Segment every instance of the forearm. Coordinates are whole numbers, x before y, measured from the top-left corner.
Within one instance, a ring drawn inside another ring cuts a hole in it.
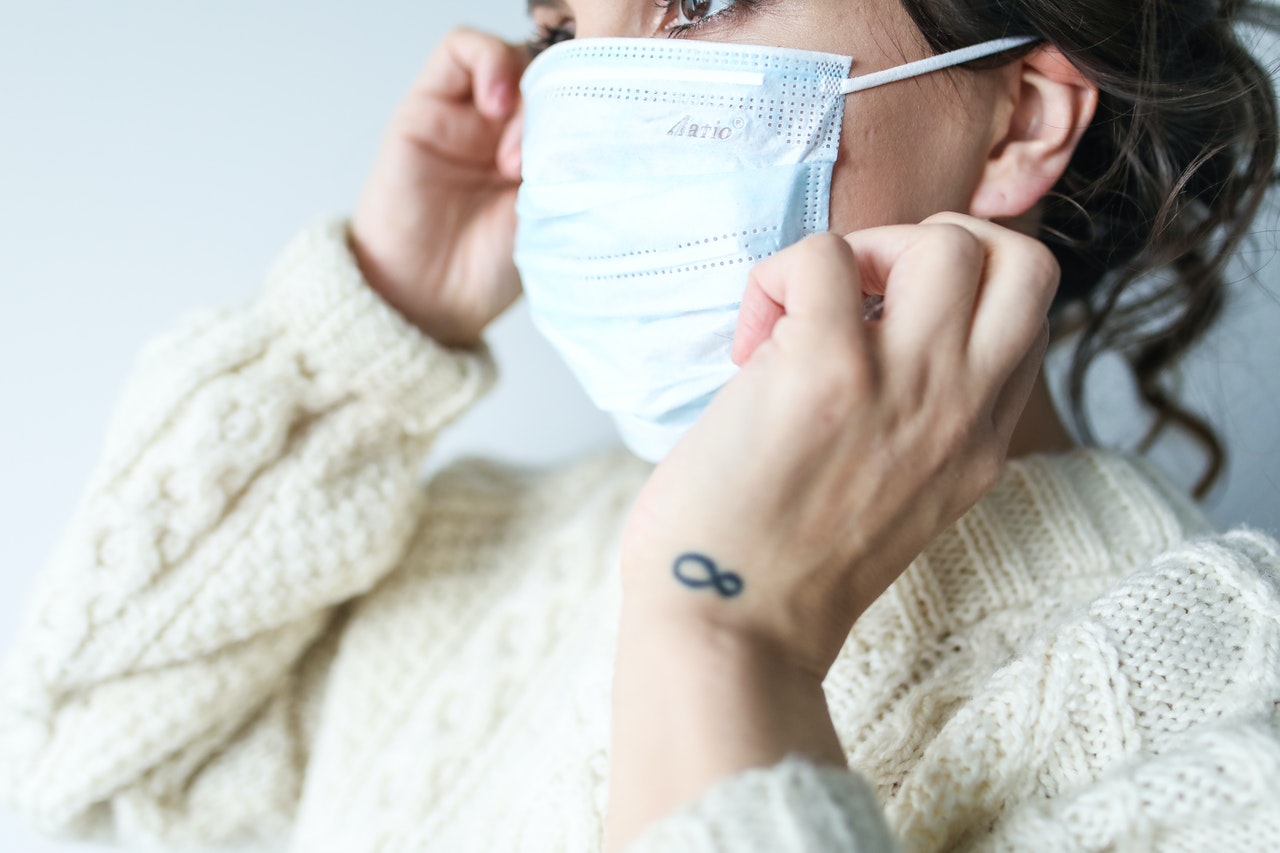
[[[820,680],[778,660],[761,645],[696,615],[647,603],[624,602],[614,679],[610,807],[607,822],[608,851],[618,853],[649,824],[701,795],[718,780],[750,768],[775,764],[789,753],[799,753],[818,763],[846,767],[845,754],[834,730]]]

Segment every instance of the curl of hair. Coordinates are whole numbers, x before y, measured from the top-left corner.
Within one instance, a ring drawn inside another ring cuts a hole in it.
[[[1211,424],[1179,402],[1169,374],[1223,313],[1227,265],[1245,237],[1274,177],[1278,133],[1276,99],[1270,75],[1242,43],[1237,24],[1252,24],[1275,32],[1280,15],[1275,8],[1242,0],[900,0],[932,48],[940,52],[1008,35],[1036,35],[1055,47],[1100,89],[1097,110],[1065,173],[1045,200],[1040,237],[1054,252],[1062,267],[1062,280],[1052,316],[1056,331],[1080,331],[1066,380],[1073,423],[1085,442],[1097,444],[1084,401],[1085,377],[1093,360],[1106,351],[1119,352],[1132,371],[1142,401],[1154,413],[1151,426],[1139,447],[1143,453],[1168,425],[1183,430],[1204,449],[1208,463],[1193,492],[1202,499],[1221,473],[1226,453]],[[1036,49],[1034,44],[965,67],[995,67]]]

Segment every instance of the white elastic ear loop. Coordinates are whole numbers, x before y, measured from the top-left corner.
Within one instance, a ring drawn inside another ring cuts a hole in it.
[[[981,43],[880,71],[843,80],[839,85],[840,93],[848,94],[957,65],[976,59],[992,55],[1039,40],[1038,36],[1013,36]]]

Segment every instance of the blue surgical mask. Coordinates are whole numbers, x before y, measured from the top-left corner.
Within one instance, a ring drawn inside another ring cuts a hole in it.
[[[594,403],[612,416],[628,448],[647,461],[661,461],[736,370],[730,355],[738,311],[752,265],[807,236],[827,230],[832,180],[848,94],[1008,50],[1035,39],[1020,37],[993,41],[851,79],[852,57],[758,46],[669,39],[587,39],[562,43],[544,52],[530,66],[522,81],[525,115],[522,185],[519,192],[516,258],[533,323],[554,345]]]

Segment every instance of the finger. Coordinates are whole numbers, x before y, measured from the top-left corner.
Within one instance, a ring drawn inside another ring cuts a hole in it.
[[[785,344],[820,350],[834,341],[863,340],[860,304],[861,287],[857,260],[851,248],[844,240],[833,234],[818,234],[809,237],[762,262],[752,269],[736,326],[733,352],[735,363],[743,364],[761,344],[775,334],[785,320],[796,329]]]
[[[920,227],[916,225],[889,225],[869,228],[846,235],[845,240],[854,250],[859,269],[861,287],[864,293],[871,295],[884,295],[889,274],[901,254],[917,242],[920,236]]]
[[[1007,448],[1040,374],[1050,339],[1049,323],[1045,318],[1032,344],[1013,371],[1005,385],[998,393],[992,414],[992,421],[1002,447]]]
[[[1055,295],[1060,275],[1058,263],[1048,248],[1038,240],[986,220],[951,213],[937,215],[925,221],[959,224],[974,233],[987,246],[987,265],[983,283],[975,308],[968,344],[971,360],[1002,378],[1021,363],[1024,355],[1040,333]]]
[[[479,114],[473,106],[418,97],[406,100],[394,116],[392,126],[393,136],[410,139],[421,149],[432,152],[461,164],[467,164],[480,169],[493,169],[510,122],[494,121]],[[502,177],[509,177],[505,171],[501,171]]]
[[[940,351],[955,355],[962,354],[986,260],[986,248],[972,232],[954,224],[925,224],[913,226],[884,226],[851,233],[845,238],[856,254],[867,292],[885,294],[880,333],[889,358],[918,357],[921,352]]]
[[[520,181],[522,174],[522,144],[524,124],[524,111],[522,103],[514,116],[506,125],[501,139],[498,145],[497,162],[499,175],[512,181]]]
[[[458,29],[451,33],[428,61],[414,88],[428,95],[474,105],[481,114],[494,119],[506,118],[514,112],[519,100],[519,80],[530,60],[527,49],[503,41],[493,36],[468,29]]]
[[[768,339],[776,323],[784,314],[783,306],[769,297],[753,275],[751,276],[744,294],[737,321],[731,354],[732,361],[740,366],[748,360],[760,344]]]

